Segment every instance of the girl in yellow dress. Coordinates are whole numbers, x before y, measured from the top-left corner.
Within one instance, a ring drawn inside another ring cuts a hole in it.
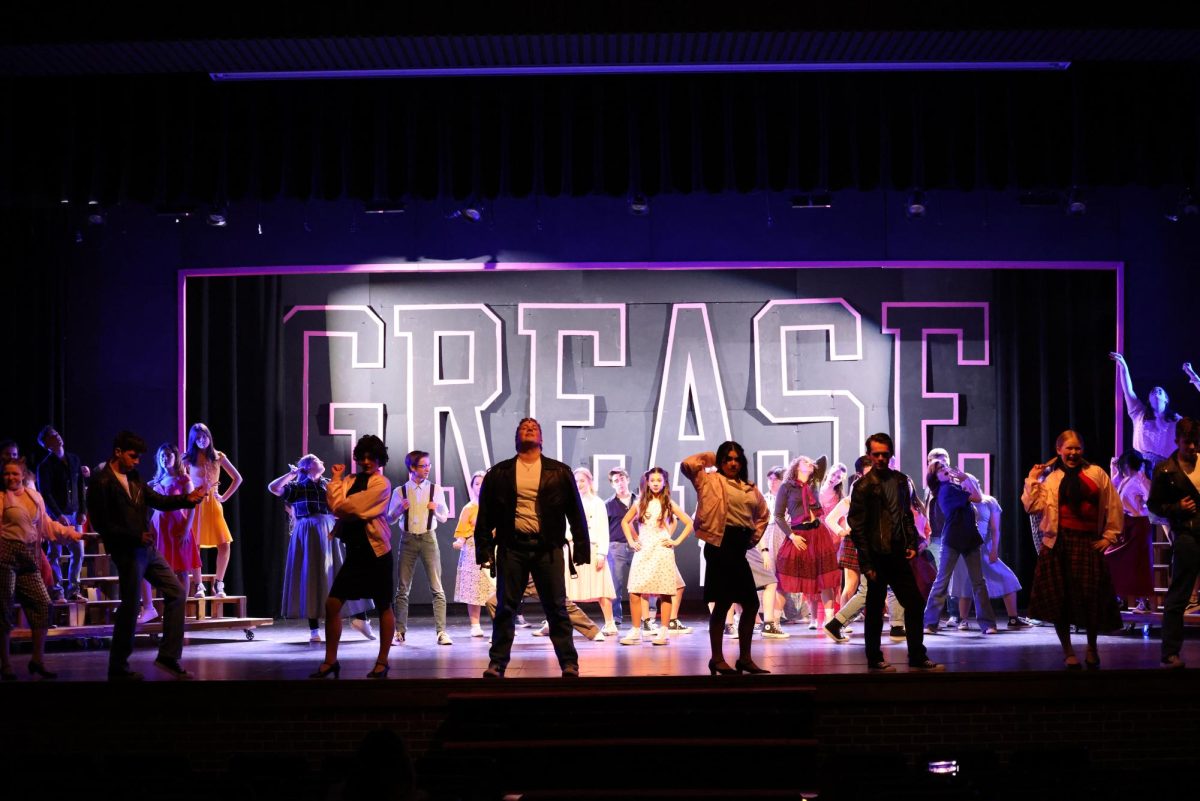
[[[223,513],[223,504],[236,492],[242,481],[241,476],[225,454],[215,449],[211,432],[204,423],[196,423],[189,430],[187,447],[182,459],[193,487],[206,491],[203,500],[192,509],[189,520],[189,531],[201,549],[217,548],[217,557],[213,593],[214,597],[226,597],[224,578],[229,562],[232,537]],[[218,493],[221,469],[229,475],[231,482],[223,494]],[[195,590],[195,597],[204,597],[205,590],[202,581]]]

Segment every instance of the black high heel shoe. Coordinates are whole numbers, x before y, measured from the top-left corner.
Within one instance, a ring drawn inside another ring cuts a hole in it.
[[[331,664],[323,663],[319,666],[318,670],[308,676],[311,679],[323,679],[331,675],[336,679],[340,678],[340,663],[336,661]]]
[[[1085,654],[1084,665],[1088,671],[1092,671],[1099,670],[1101,664],[1099,655],[1095,652],[1091,652],[1093,653]]]
[[[366,678],[371,679],[386,679],[390,670],[390,666],[386,663],[377,662],[371,671],[366,674]]]
[[[56,679],[58,675],[57,673],[47,670],[43,664],[39,662],[30,661],[27,666],[28,670],[31,675],[37,675],[44,679]]]
[[[711,675],[733,675],[739,673],[735,668],[731,667],[723,660],[719,661],[710,659],[707,665]]]
[[[743,660],[739,658],[735,663],[734,668],[736,672],[740,674],[744,672],[752,675],[767,674],[771,672],[756,665],[752,660],[748,659]]]

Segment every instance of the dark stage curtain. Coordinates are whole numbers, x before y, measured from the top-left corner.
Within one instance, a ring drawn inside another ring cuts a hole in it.
[[[250,277],[233,280],[206,280],[189,283],[188,309],[189,341],[195,344],[189,353],[186,426],[203,421],[212,430],[215,446],[227,454],[245,480],[241,488],[223,508],[234,539],[226,582],[229,592],[248,595],[251,615],[275,616],[279,614],[283,567],[289,532],[284,504],[266,490],[267,482],[286,471],[288,461],[294,463],[300,454],[282,454],[280,431],[283,403],[281,382],[275,379],[281,374],[280,309],[280,280],[276,277]],[[212,556],[205,557],[210,570]]]
[[[1074,429],[1083,437],[1086,457],[1107,471],[1114,447],[1114,367],[1107,354],[1115,348],[1116,314],[1116,273],[1089,271],[996,271],[995,276],[996,321],[993,336],[998,391],[996,487],[995,496],[1003,507],[1001,557],[1019,576],[1024,587],[1022,602],[1027,598],[1036,560],[1028,519],[1020,501],[1024,478],[1035,463],[1045,462],[1054,455],[1054,442],[1061,430]]]
[[[375,199],[614,195],[738,191],[1065,189],[1074,186],[1192,186],[1198,181],[1196,71],[1179,65],[1081,65],[1060,73],[917,73],[572,77],[215,84],[204,75],[0,80],[0,205],[96,200],[103,203],[206,204],[251,199]]]

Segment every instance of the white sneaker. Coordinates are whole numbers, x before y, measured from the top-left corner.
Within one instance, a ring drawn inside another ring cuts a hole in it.
[[[620,645],[640,645],[642,638],[640,628],[630,628],[628,635],[619,640]]]
[[[606,624],[602,629],[602,633],[608,636],[614,636],[618,634],[618,628],[613,624]]]
[[[533,632],[532,631],[533,636],[540,637],[544,637],[549,635],[549,628],[548,621],[545,621],[540,628]]]
[[[142,610],[138,618],[138,623],[143,624],[148,623],[159,618],[161,616],[153,605],[149,605]]]
[[[351,627],[363,635],[367,640],[375,640],[376,636],[373,631],[369,619],[351,618],[350,623]]]
[[[670,638],[667,632],[660,628],[650,640],[652,645],[659,646],[670,645]]]
[[[311,629],[310,632],[309,643],[321,643],[321,635],[319,629]]]
[[[481,638],[485,636],[485,633],[480,625],[475,625],[471,627],[470,637],[479,637]]]
[[[531,626],[526,620],[523,614],[518,614],[515,619],[515,627],[527,628]]]
[[[206,597],[206,592],[204,584],[200,583],[196,587],[192,597],[198,599],[202,599]]]
[[[223,581],[219,580],[214,581],[214,597],[221,598],[227,597]]]
[[[605,642],[606,638],[605,634],[601,631],[596,634],[592,639],[592,641],[597,642]]]
[[[453,644],[453,640],[447,632],[443,630],[437,634],[437,644],[448,646]]]

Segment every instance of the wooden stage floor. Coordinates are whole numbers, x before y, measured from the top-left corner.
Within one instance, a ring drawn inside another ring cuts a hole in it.
[[[304,622],[281,620],[258,631],[255,639],[248,642],[240,631],[190,632],[182,661],[199,681],[283,681],[304,679],[323,660],[324,644],[310,644]],[[949,673],[994,673],[1062,670],[1062,656],[1052,627],[1005,631],[1002,622],[999,634],[985,638],[977,631],[945,631],[925,637],[931,658],[945,664]],[[683,617],[693,633],[672,635],[670,646],[620,645],[614,636],[603,642],[586,641],[576,634],[582,677],[664,677],[705,675],[709,653],[703,619]],[[391,648],[391,680],[477,679],[488,663],[488,639],[470,637],[466,618],[450,618],[451,646],[437,646],[430,616],[413,617],[406,645]],[[867,674],[860,622],[847,644],[836,644],[802,624],[783,627],[792,636],[783,640],[754,639],[754,659],[773,673],[812,678]],[[1099,640],[1103,670],[1159,670],[1159,632],[1148,638],[1138,631],[1104,636]],[[87,649],[73,643],[55,643],[47,657],[47,666],[59,673],[59,681],[99,681],[106,677],[108,650],[98,643]],[[518,629],[507,679],[558,677],[558,667],[549,638],[532,636],[533,628]],[[377,645],[346,626],[339,654],[343,679],[361,679],[375,661]],[[171,680],[152,666],[157,647],[146,637],[139,637],[130,665],[152,681]],[[902,672],[906,671],[905,643],[891,643],[884,631],[885,656]],[[1200,640],[1190,631],[1182,653],[1190,667],[1200,667]],[[22,681],[27,679],[25,667],[28,657],[18,651],[12,659]],[[725,639],[725,653],[731,664],[737,653],[737,641]],[[1084,636],[1075,635],[1078,655],[1083,658]]]

